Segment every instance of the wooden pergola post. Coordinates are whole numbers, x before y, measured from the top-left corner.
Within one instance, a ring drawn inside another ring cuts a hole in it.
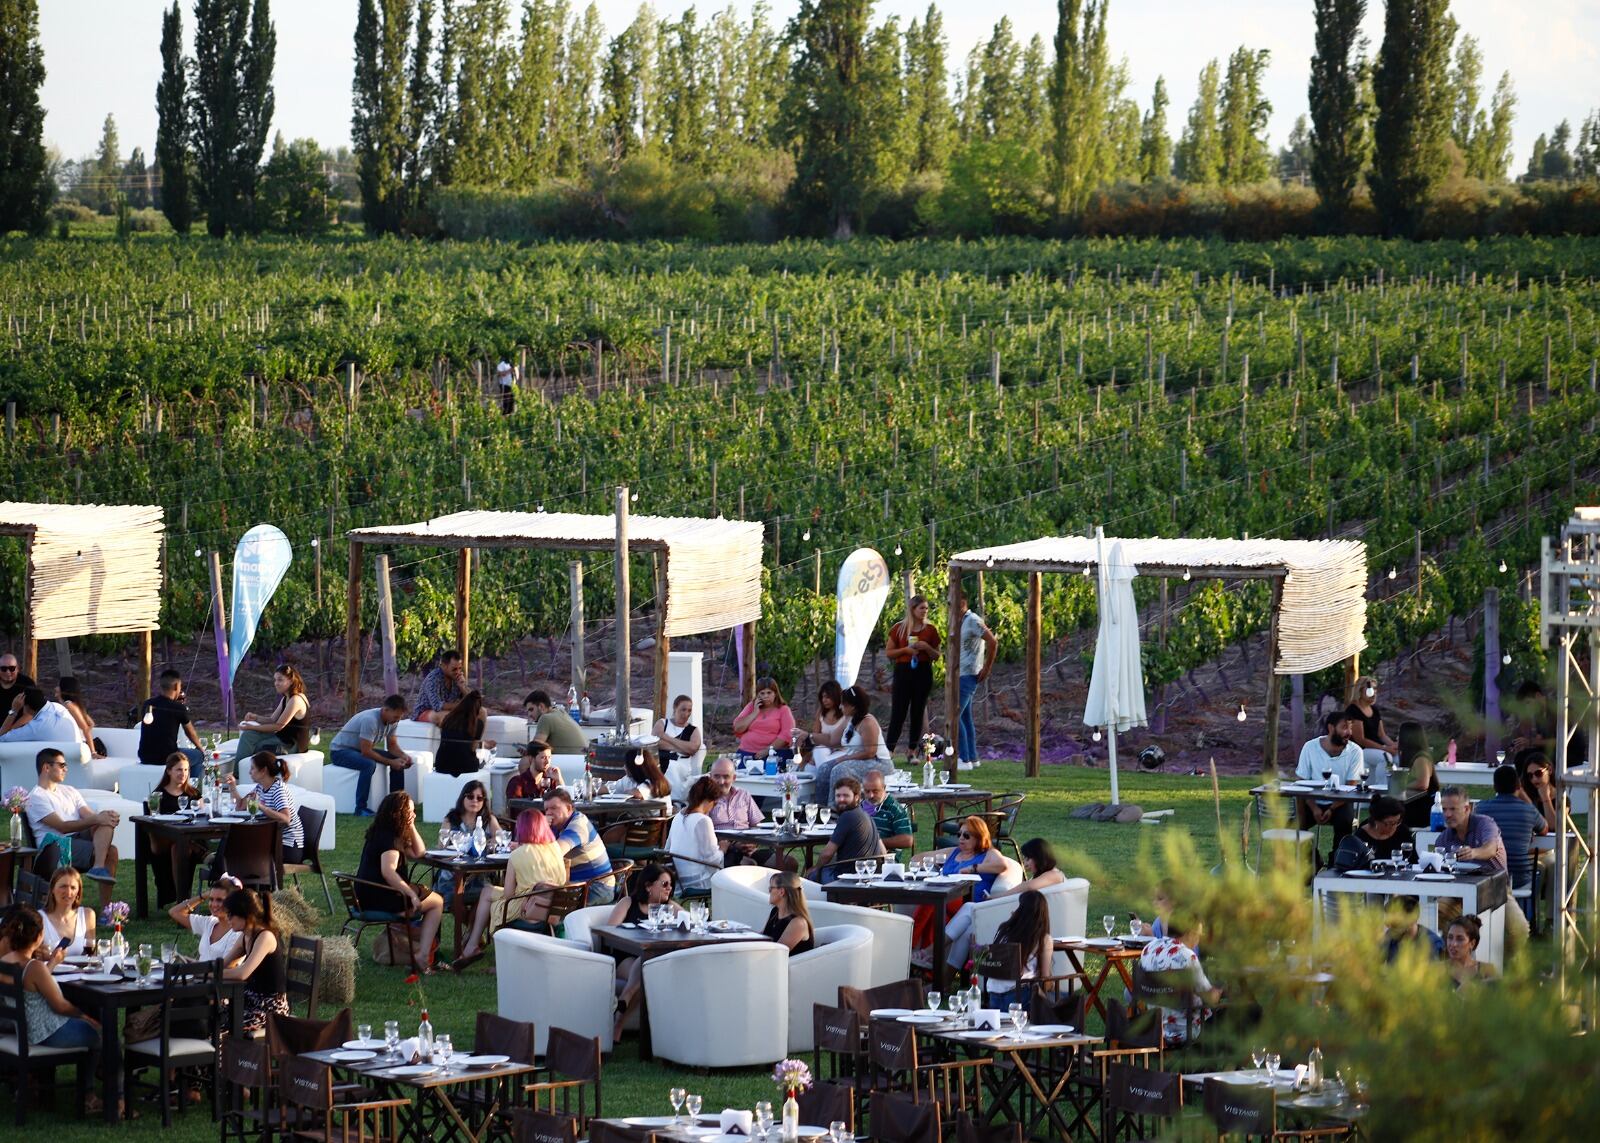
[[[1041,741],[1040,726],[1042,655],[1042,577],[1040,572],[1034,571],[1028,574],[1026,621],[1026,686],[1027,725],[1025,743],[1025,776],[1039,777],[1041,760]]]
[[[961,570],[953,564],[948,567],[946,661],[947,734],[950,746],[955,747],[958,741],[960,709],[960,676]],[[948,777],[954,782],[958,773],[959,749],[953,749],[947,756]]]
[[[668,689],[668,673],[670,641],[666,633],[667,611],[667,553],[658,550],[652,557],[657,619],[657,628],[654,652],[654,714],[658,719],[667,717]]]
[[[1279,737],[1281,708],[1279,678],[1275,670],[1279,647],[1279,619],[1283,590],[1283,578],[1277,576],[1272,580],[1266,660],[1266,676],[1267,674],[1263,772],[1269,779],[1277,776],[1279,758]]]
[[[465,679],[470,661],[470,605],[472,548],[459,548],[456,577],[456,597],[455,644],[462,658],[462,674]]]
[[[21,672],[38,682],[38,642],[34,636],[32,585],[33,553],[33,533],[30,529],[24,540],[23,603],[23,622]]]
[[[150,697],[153,668],[153,635],[149,629],[137,633],[136,642],[137,656],[139,664],[134,690],[135,700],[142,705]]]
[[[586,688],[586,666],[583,587],[583,565],[581,561],[569,561],[569,579],[572,674],[573,685],[583,692]]]
[[[349,544],[348,558],[345,657],[345,711],[347,719],[357,713],[360,697],[361,659],[360,646],[360,612],[364,543],[352,540]]]
[[[1344,674],[1345,678],[1344,701],[1346,707],[1354,701],[1356,684],[1360,676],[1359,661],[1359,652],[1355,652],[1344,661]]]
[[[744,651],[741,672],[741,698],[744,705],[755,701],[756,685],[756,622],[750,621],[741,625],[743,647]]]
[[[631,643],[630,618],[630,581],[628,528],[629,510],[629,491],[626,485],[619,485],[615,494],[615,522],[616,540],[615,563],[615,615],[616,653],[615,712],[618,728],[626,733],[632,722],[630,685]]]

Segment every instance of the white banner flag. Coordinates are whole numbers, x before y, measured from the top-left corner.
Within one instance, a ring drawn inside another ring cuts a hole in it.
[[[890,579],[886,563],[881,555],[872,549],[862,548],[851,553],[841,566],[838,579],[836,621],[835,676],[841,687],[849,687],[855,684],[861,660],[890,591]]]

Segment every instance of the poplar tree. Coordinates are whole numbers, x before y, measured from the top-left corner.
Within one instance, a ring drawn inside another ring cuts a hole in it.
[[[911,167],[914,174],[945,170],[949,160],[954,127],[948,88],[947,66],[948,48],[941,14],[935,5],[930,4],[920,25],[914,20],[906,34],[906,55],[907,117],[912,122],[915,135]]]
[[[876,158],[872,148],[866,93],[862,83],[862,69],[871,0],[801,0],[787,32],[794,53],[780,115],[782,136],[795,153],[796,174],[789,191],[789,203],[799,221],[840,238],[849,238],[860,228],[865,198],[876,177]]]
[[[1093,190],[1109,175],[1115,155],[1105,136],[1108,104],[1107,86],[1110,73],[1105,34],[1107,0],[1058,0],[1053,65],[1050,83],[1051,141],[1048,167],[1050,188],[1058,217],[1081,212]]]
[[[254,201],[275,103],[272,84],[276,39],[266,0],[196,0],[193,84],[190,93],[190,136],[194,150],[200,203],[207,213],[207,230],[214,238],[255,228]]]
[[[610,42],[601,75],[601,127],[611,162],[618,163],[651,143],[654,138],[655,65],[659,24],[652,10],[643,4],[633,22]]]
[[[1002,17],[983,46],[981,54],[981,80],[978,94],[981,138],[987,140],[1012,138],[1018,133],[1021,110],[1021,88],[1019,70],[1021,53],[1013,33],[1010,17]]]
[[[1178,179],[1198,185],[1214,185],[1220,180],[1222,156],[1217,122],[1220,72],[1218,61],[1213,59],[1201,70],[1197,94],[1175,152],[1175,169]]]
[[[1451,109],[1448,70],[1454,24],[1448,14],[1448,0],[1387,0],[1385,28],[1373,81],[1377,111],[1373,168],[1369,178],[1375,207],[1391,235],[1413,233],[1436,186],[1449,171],[1445,143],[1449,137]]]
[[[1271,170],[1271,161],[1265,135],[1272,108],[1264,96],[1262,80],[1270,57],[1268,49],[1253,51],[1241,46],[1230,57],[1220,107],[1221,181],[1226,185],[1239,185],[1258,182],[1267,178]]]
[[[193,194],[190,177],[192,162],[188,144],[188,116],[187,71],[183,55],[181,14],[178,0],[174,0],[172,8],[163,13],[161,46],[162,72],[156,91],[158,122],[155,156],[160,179],[162,212],[176,233],[187,236],[193,223]]]
[[[119,135],[113,115],[108,114],[103,122],[102,137],[97,147],[92,170],[92,182],[89,204],[102,213],[109,213],[113,210],[120,192],[119,182],[122,169]]]
[[[44,230],[54,189],[49,177],[42,135],[44,116],[38,93],[46,74],[38,34],[38,12],[35,0],[0,0],[0,235],[15,229],[35,233]]]
[[[1164,77],[1158,76],[1154,88],[1150,110],[1142,120],[1140,146],[1140,179],[1145,182],[1160,181],[1170,178],[1172,173],[1172,143],[1167,124],[1167,109],[1170,104]]]
[[[399,232],[406,212],[404,167],[406,162],[407,90],[405,71],[414,6],[411,0],[359,0],[355,36],[351,137],[356,158],[364,228],[374,234]]]
[[[1363,106],[1357,70],[1361,23],[1366,11],[1366,0],[1314,0],[1316,27],[1308,94],[1310,110],[1310,175],[1326,217],[1337,223],[1346,218],[1364,165],[1367,110]]]

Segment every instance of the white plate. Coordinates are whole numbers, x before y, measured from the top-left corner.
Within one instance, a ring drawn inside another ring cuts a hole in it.
[[[415,1064],[417,1065],[405,1065],[390,1069],[389,1074],[396,1077],[423,1077],[435,1074],[439,1069],[431,1065]]]
[[[670,1126],[680,1121],[670,1116],[635,1116],[622,1119],[623,1123],[631,1126],[648,1127],[663,1127]]]
[[[357,1051],[374,1051],[385,1047],[385,1042],[381,1040],[364,1040],[356,1039],[344,1042],[341,1046],[343,1049]]]
[[[1119,947],[1121,943],[1119,939],[1111,937],[1095,937],[1083,939],[1082,943],[1087,946],[1098,948],[1109,949]]]
[[[1069,1035],[1076,1032],[1075,1026],[1067,1025],[1046,1024],[1044,1025],[1033,1025],[1029,1030],[1043,1034],[1054,1035]]]
[[[1368,878],[1384,876],[1381,872],[1370,870],[1352,869],[1344,872],[1344,876]]]
[[[511,854],[507,852],[505,853],[493,853],[486,855],[486,859],[492,861],[509,861]]]
[[[1003,1034],[997,1031],[981,1029],[971,1029],[954,1033],[955,1037],[965,1040],[980,1040],[993,1039]]]
[[[1456,870],[1459,872],[1475,872],[1480,871],[1483,867],[1480,862],[1470,861],[1456,861]]]
[[[425,852],[430,856],[450,858],[454,858],[458,856],[457,852],[452,849],[430,849]]]
[[[897,1017],[898,1022],[919,1025],[933,1025],[943,1023],[947,1020],[945,1016],[926,1014],[914,1013]]]
[[[77,981],[82,979],[83,974],[76,972],[59,972],[54,974],[54,978],[58,984],[63,983]]]
[[[493,1067],[511,1062],[508,1055],[489,1054],[487,1055],[476,1055],[466,1057],[460,1061],[463,1066],[470,1067]]]
[[[121,983],[124,978],[118,973],[85,973],[79,978],[86,983]]]
[[[875,878],[878,874],[863,874],[852,872],[846,872],[838,875],[836,879],[843,881],[867,881]]]
[[[356,1063],[365,1062],[376,1058],[376,1052],[367,1050],[342,1050],[330,1053],[329,1058],[335,1062],[346,1063]]]
[[[1452,881],[1455,879],[1452,874],[1437,872],[1416,873],[1415,880],[1421,881],[1444,882]]]
[[[870,1018],[894,1018],[912,1015],[912,1010],[901,1008],[882,1008],[869,1011]]]
[[[149,816],[153,820],[168,822],[179,822],[188,820],[188,816],[183,814],[177,813],[166,814],[158,813]]]

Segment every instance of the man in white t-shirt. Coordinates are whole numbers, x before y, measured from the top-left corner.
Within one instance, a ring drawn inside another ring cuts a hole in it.
[[[83,735],[78,724],[63,704],[47,700],[42,688],[28,687],[18,695],[0,727],[0,742],[84,742]]]
[[[992,669],[998,644],[995,636],[978,614],[969,610],[965,593],[959,596],[959,607],[962,616],[959,631],[959,715],[957,731],[958,767],[968,771],[979,764],[974,721],[971,710],[973,697],[979,684],[987,679]]]
[[[1335,709],[1325,716],[1325,735],[1306,742],[1300,753],[1295,774],[1299,780],[1320,784],[1324,783],[1324,771],[1329,771],[1342,786],[1354,784],[1363,766],[1362,748],[1352,740],[1350,722],[1345,711]],[[1333,829],[1333,849],[1353,829],[1354,809],[1351,803],[1320,802],[1312,798],[1300,797],[1298,801],[1300,829],[1309,829],[1318,824],[1331,824]]]
[[[25,810],[37,846],[41,849],[53,840],[60,847],[63,864],[69,864],[100,884],[102,906],[109,904],[114,885],[118,853],[111,839],[121,816],[114,810],[94,811],[77,790],[64,782],[67,764],[61,751],[48,747],[36,755],[37,785],[29,792]]]
[[[515,404],[515,397],[516,375],[512,366],[506,360],[501,360],[498,364],[496,370],[496,377],[500,390],[501,411],[505,415],[509,415],[514,412]]]
[[[234,890],[242,887],[242,882],[230,875],[225,874],[209,887],[205,895],[178,902],[170,908],[169,915],[178,926],[192,932],[198,939],[198,960],[220,960],[227,963],[242,935],[233,929],[229,921],[226,906],[227,897]],[[201,903],[208,904],[209,914],[194,912]]]

